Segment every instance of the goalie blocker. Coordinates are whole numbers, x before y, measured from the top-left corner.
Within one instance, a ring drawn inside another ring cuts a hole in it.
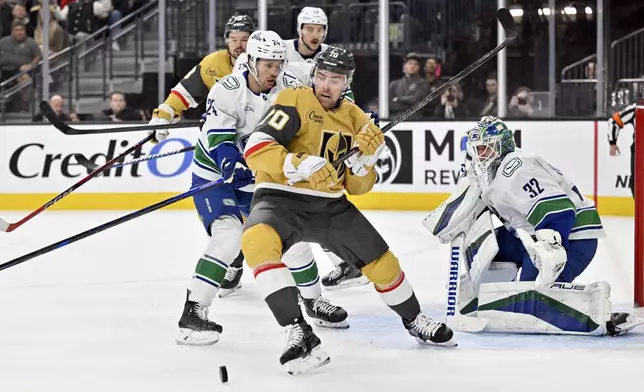
[[[539,285],[532,281],[515,282],[520,266],[513,262],[499,260],[499,245],[497,241],[497,231],[505,229],[499,219],[488,210],[480,197],[481,192],[476,183],[471,184],[467,177],[462,176],[458,182],[456,191],[423,221],[423,225],[443,243],[449,243],[452,251],[446,315],[449,327],[467,332],[503,332],[582,335],[619,335],[643,323],[644,319],[625,313],[611,313],[610,286],[606,281],[585,284],[562,282],[549,282]],[[524,246],[529,247],[530,235],[524,239]],[[465,266],[465,271],[460,271],[461,266]]]

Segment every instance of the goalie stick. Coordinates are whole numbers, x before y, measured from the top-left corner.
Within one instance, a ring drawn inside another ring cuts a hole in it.
[[[143,157],[120,163],[113,165],[112,168],[117,168],[125,166],[143,162],[169,156],[192,151],[196,148],[193,146],[189,146],[181,149],[175,150],[170,151],[162,153],[150,155]],[[92,171],[96,170],[100,166],[89,159],[82,154],[78,153],[73,155],[77,162],[84,167]]]
[[[506,47],[516,39],[517,35],[516,25],[513,18],[508,9],[504,8],[497,9],[497,18],[502,27],[505,32],[506,37],[503,42],[480,58],[421,100],[401,114],[382,128],[382,132],[384,133],[390,130],[395,126],[408,118],[427,104],[443,94],[443,92],[457,83],[477,69]],[[355,147],[350,150],[339,157],[333,164],[336,169],[343,162],[360,151]]]
[[[117,127],[110,127],[98,129],[80,129],[72,127],[61,120],[47,101],[42,101],[39,106],[44,117],[56,128],[66,135],[82,135],[91,134],[114,133],[125,132],[146,131],[150,131],[158,129],[174,129],[195,127],[199,127],[202,123],[201,121],[185,121],[172,124],[156,125],[152,126],[148,124],[144,125]]]
[[[133,152],[152,139],[155,135],[150,135],[148,136],[129,148],[119,155],[110,160],[70,187],[34,211],[18,222],[10,223],[5,221],[0,218],[0,231],[11,232],[64,198],[90,180],[107,170],[116,162]]]

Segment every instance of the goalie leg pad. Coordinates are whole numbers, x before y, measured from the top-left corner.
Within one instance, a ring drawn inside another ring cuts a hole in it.
[[[222,283],[229,265],[233,262],[240,251],[241,246],[242,226],[241,221],[235,216],[222,216],[212,222],[209,230],[212,234],[203,255],[198,262],[192,279],[189,286],[190,294],[190,300],[197,302],[204,306],[210,306]]]
[[[464,254],[465,263],[471,279],[471,284],[476,292],[480,285],[486,278],[490,264],[499,250],[499,246],[496,237],[494,224],[492,220],[492,214],[488,211],[484,211],[477,219],[466,234],[464,246],[461,250]]]
[[[314,259],[310,244],[305,242],[300,242],[293,245],[282,257],[282,261],[288,268],[293,276],[301,296],[306,299],[317,299],[321,294],[321,287],[317,264]]]
[[[487,320],[486,331],[553,334],[592,335],[604,335],[606,331],[606,322],[610,319],[611,303],[609,299],[610,287],[607,282],[600,281],[588,284],[554,283],[547,287],[536,289],[533,282],[508,283],[487,283],[481,285],[479,296],[478,318]]]

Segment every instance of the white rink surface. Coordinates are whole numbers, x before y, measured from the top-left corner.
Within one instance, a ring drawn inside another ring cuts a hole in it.
[[[176,324],[183,308],[186,285],[206,239],[195,213],[184,211],[156,212],[0,272],[0,392],[27,391],[263,391],[405,391],[414,387],[426,391],[478,391],[610,390],[621,385],[641,385],[641,373],[644,362],[644,328],[620,338],[456,334],[460,347],[453,349],[420,347],[405,331],[398,317],[383,304],[370,286],[328,293],[327,297],[349,311],[350,330],[316,330],[332,359],[330,364],[311,373],[296,377],[288,375],[277,362],[285,339],[256,289],[248,269],[243,277],[244,289],[229,298],[215,300],[210,317],[225,327],[219,343],[209,347],[181,347],[174,343]],[[425,311],[436,318],[443,315],[448,251],[421,228],[424,213],[366,212],[399,257]],[[601,242],[597,257],[579,281],[607,280],[612,284],[615,308],[628,309],[632,302],[632,218],[603,218],[610,237]],[[46,212],[12,233],[0,235],[1,263],[121,215],[115,212]],[[218,366],[226,364],[230,379],[226,385],[219,382]],[[5,212],[1,217],[15,222],[26,213]],[[323,275],[332,267],[321,255],[320,268]]]

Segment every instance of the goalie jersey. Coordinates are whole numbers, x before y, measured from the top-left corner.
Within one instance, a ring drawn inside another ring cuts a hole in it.
[[[223,159],[232,155],[241,155],[248,138],[267,109],[273,102],[278,93],[285,88],[309,83],[309,72],[290,65],[278,76],[276,86],[267,93],[256,94],[248,88],[248,77],[254,77],[245,70],[239,71],[225,77],[215,84],[208,94],[206,101],[206,118],[196,145],[192,166],[193,174],[210,181],[221,179],[220,165]]]
[[[320,191],[311,189],[308,182],[301,182],[291,186],[287,185],[287,179],[282,171],[287,153],[305,153],[309,155],[324,157],[327,161],[332,162],[352,147],[357,133],[365,126],[376,127],[359,107],[347,100],[342,100],[339,107],[328,111],[323,108],[315,96],[312,88],[303,86],[281,90],[275,101],[246,144],[244,155],[247,164],[256,174],[255,189],[268,188],[293,193],[331,198],[342,197],[345,189],[349,194],[356,195],[366,193],[371,190],[375,182],[376,176],[373,169],[364,177],[354,176],[342,163],[337,170],[339,182]]]
[[[513,228],[521,228],[533,235],[536,230],[547,228],[558,231],[563,241],[579,239],[599,238],[605,235],[601,221],[593,201],[582,196],[577,187],[557,169],[540,157],[517,149],[504,157],[492,182],[487,186],[482,187],[482,198],[486,205],[492,209]]]

